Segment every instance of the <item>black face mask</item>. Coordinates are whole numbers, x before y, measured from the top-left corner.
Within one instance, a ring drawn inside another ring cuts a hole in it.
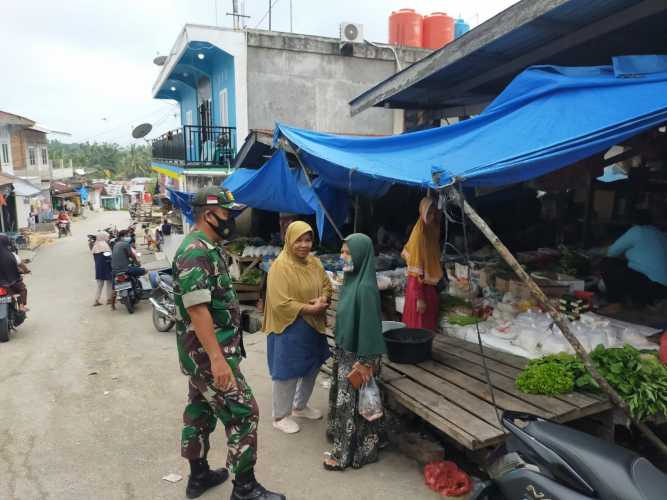
[[[212,225],[208,220],[207,222],[219,236],[223,239],[227,239],[231,237],[235,230],[235,223],[234,219],[230,217],[227,221],[223,219],[213,212],[209,212],[216,220],[218,224],[217,226]]]

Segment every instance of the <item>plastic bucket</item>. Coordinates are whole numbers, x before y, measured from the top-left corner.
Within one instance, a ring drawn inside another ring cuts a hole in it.
[[[382,332],[384,333],[388,331],[399,329],[406,328],[406,324],[401,322],[391,321],[383,321],[382,324]]]

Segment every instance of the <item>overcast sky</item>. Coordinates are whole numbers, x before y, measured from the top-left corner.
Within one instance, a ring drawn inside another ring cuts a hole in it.
[[[73,137],[62,139],[68,142],[86,141],[131,143],[130,128],[148,120],[156,126],[149,137],[178,125],[177,108],[174,102],[151,99],[151,88],[160,69],[150,61],[159,53],[168,53],[183,25],[187,22],[231,27],[231,20],[225,13],[231,11],[232,0],[84,0],[0,0],[0,40],[2,44],[2,59],[0,83],[0,109],[28,117],[51,129],[70,132]],[[457,0],[447,1],[425,0],[292,0],[294,32],[337,37],[340,21],[363,23],[365,38],[377,42],[387,42],[388,17],[392,10],[409,6],[424,14],[441,10],[454,17],[461,16],[474,27],[513,4],[516,0]],[[268,0],[239,0],[250,17],[248,27],[268,29]],[[289,32],[289,0],[273,0],[272,29]]]

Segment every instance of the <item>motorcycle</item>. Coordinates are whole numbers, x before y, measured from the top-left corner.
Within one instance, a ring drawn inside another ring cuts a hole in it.
[[[70,226],[68,222],[60,221],[57,222],[58,236],[59,238],[64,237],[71,235],[71,231]]]
[[[108,242],[111,248],[113,248],[113,244],[116,242],[117,238],[118,231],[115,227],[109,226],[102,231],[106,232],[109,236]],[[97,234],[87,234],[89,248],[92,252],[92,249],[97,239]]]
[[[150,275],[151,284],[154,289],[153,295],[149,300],[153,307],[153,312],[152,317],[155,328],[160,332],[169,332],[174,326],[176,319],[176,309],[174,297],[173,279],[169,271],[151,272]]]
[[[488,470],[491,479],[477,489],[471,500],[646,500],[664,499],[667,491],[667,477],[646,459],[631,451],[593,436],[533,415],[517,412],[505,411],[502,416],[502,424],[510,433],[505,443],[493,452]]]
[[[152,287],[146,276],[133,276],[126,272],[116,273],[113,277],[113,289],[120,302],[126,306],[128,313],[133,314],[137,303],[141,300],[148,299],[152,292]],[[105,255],[111,255],[108,251]]]
[[[5,342],[9,341],[10,331],[15,329],[25,321],[26,317],[26,313],[20,310],[18,299],[19,295],[10,295],[7,289],[0,287],[0,342]]]

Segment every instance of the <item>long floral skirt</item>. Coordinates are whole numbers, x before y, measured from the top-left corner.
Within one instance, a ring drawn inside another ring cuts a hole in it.
[[[379,457],[380,437],[383,430],[384,418],[369,422],[358,413],[358,391],[354,389],[346,378],[355,363],[359,360],[356,354],[337,349],[334,353],[334,359],[330,392],[327,428],[327,437],[333,445],[331,458],[335,460],[341,468],[351,467],[358,468],[377,461]],[[372,362],[377,376],[381,365],[381,357]]]

